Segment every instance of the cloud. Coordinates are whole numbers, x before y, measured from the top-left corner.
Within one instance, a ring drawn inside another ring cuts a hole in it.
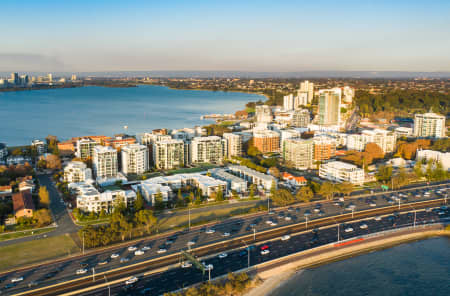
[[[54,56],[50,56],[38,54],[31,54],[25,53],[21,54],[13,53],[0,53],[0,69],[4,69],[6,71],[65,71],[70,70],[66,66],[58,57]]]

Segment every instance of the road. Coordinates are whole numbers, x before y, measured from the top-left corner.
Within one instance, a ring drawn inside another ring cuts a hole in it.
[[[80,227],[74,224],[68,213],[65,205],[62,201],[57,190],[53,184],[50,175],[38,175],[38,179],[40,183],[40,186],[45,186],[49,192],[50,202],[50,209],[55,222],[57,227],[52,231],[45,233],[45,238],[46,237],[57,236],[62,235],[68,233],[68,234],[77,232]],[[0,242],[0,247],[34,240],[43,238],[44,235],[39,235],[35,236],[28,236],[24,237]]]
[[[171,241],[166,237],[146,239],[134,244],[139,248],[146,246],[152,248],[143,255],[138,256],[127,250],[127,246],[114,247],[104,250],[99,250],[86,255],[36,267],[22,269],[1,275],[0,289],[4,289],[13,277],[24,276],[24,281],[6,291],[16,293],[28,290],[27,284],[34,281],[38,281],[40,287],[75,279],[82,279],[84,275],[75,275],[75,271],[80,268],[83,261],[89,269],[94,268],[96,273],[107,272],[116,268],[141,263],[143,270],[148,270],[149,266],[142,263],[152,258],[161,262],[152,266],[154,268],[178,261],[179,257],[178,252],[187,248],[187,241],[194,241],[194,247],[201,247],[195,252],[199,257],[212,252],[218,252],[242,245],[239,238],[246,235],[252,237],[252,229],[251,224],[255,224],[257,241],[278,237],[287,232],[294,233],[305,229],[305,223],[307,218],[309,227],[322,226],[335,224],[337,220],[342,221],[352,220],[351,208],[354,208],[354,218],[391,213],[397,209],[397,202],[392,197],[400,196],[401,211],[416,209],[412,203],[440,199],[446,194],[442,191],[429,193],[427,189],[410,189],[401,194],[397,193],[389,193],[363,198],[353,199],[343,202],[323,202],[320,206],[309,204],[299,207],[281,210],[272,215],[263,214],[253,217],[229,220],[214,226],[215,231],[212,235],[205,233],[205,229],[199,229],[184,233],[178,233]],[[167,251],[164,255],[156,252],[163,246]],[[115,259],[109,258],[113,252],[119,254],[119,258]],[[269,219],[279,225],[271,226],[265,222]],[[128,262],[120,263],[120,258],[129,258]],[[223,237],[225,232],[230,232],[230,237]],[[132,272],[138,272],[139,268],[135,266]],[[439,188],[448,188],[448,184],[444,184]],[[210,244],[219,244],[211,249]],[[167,259],[158,259],[167,254]],[[105,265],[98,265],[105,260]],[[432,201],[430,203],[436,206],[436,202]],[[123,273],[116,276],[123,276]]]

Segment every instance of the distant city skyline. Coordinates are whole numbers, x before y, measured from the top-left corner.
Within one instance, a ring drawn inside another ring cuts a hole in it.
[[[282,1],[171,1],[167,3],[148,1],[89,1],[81,0],[73,3],[45,0],[39,2],[25,0],[18,2],[4,2],[0,12],[0,23],[4,29],[0,51],[0,69],[4,71],[25,72],[35,71],[62,72],[123,71],[228,71],[261,72],[344,71],[389,71],[450,72],[450,2],[442,0],[417,1],[356,1]]]

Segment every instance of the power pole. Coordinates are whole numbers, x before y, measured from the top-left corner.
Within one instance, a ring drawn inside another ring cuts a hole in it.
[[[338,233],[338,244],[340,240],[340,226],[338,223],[337,228],[338,228],[337,231],[338,229],[337,235]]]
[[[188,217],[189,221],[189,227],[188,228],[190,232],[191,226],[191,219],[190,210],[190,206],[188,209],[189,215],[189,219]]]

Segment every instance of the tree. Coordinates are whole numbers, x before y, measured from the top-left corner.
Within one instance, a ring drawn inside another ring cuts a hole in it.
[[[307,186],[302,186],[298,191],[296,195],[296,199],[304,202],[308,202],[313,198],[314,194],[311,189]]]
[[[155,195],[154,200],[155,198],[155,208],[160,210],[164,208],[163,196],[161,192],[159,190]]]
[[[45,186],[41,186],[39,189],[39,194],[38,192],[39,198],[39,202],[41,207],[46,208],[48,208],[50,204],[49,192],[48,192],[46,187]]]
[[[38,227],[42,227],[48,225],[52,222],[52,218],[48,209],[41,209],[39,210],[38,210],[33,213],[33,217],[36,221]]]
[[[381,165],[378,170],[378,172],[376,175],[377,179],[382,182],[385,183],[391,179],[392,175],[392,167],[390,166]]]
[[[152,214],[154,213],[150,210],[141,210],[135,214],[135,219],[137,224],[144,228],[148,234],[150,234],[157,223],[157,218]]]
[[[344,182],[340,184],[337,187],[338,190],[345,195],[349,195],[354,189],[354,185],[352,183],[348,182]]]
[[[217,192],[216,193],[215,200],[218,201],[222,201],[224,200],[222,188],[219,188]]]
[[[253,198],[257,189],[256,185],[255,184],[251,184],[250,186],[250,190],[249,194],[250,198]]]
[[[278,168],[274,166],[273,166],[269,168],[269,171],[270,175],[274,176],[275,178],[279,179],[281,178],[281,174]]]
[[[272,199],[275,204],[282,206],[284,206],[292,203],[295,202],[295,199],[291,192],[285,189],[279,189],[277,190],[276,190],[274,195],[272,195]]]
[[[381,159],[384,157],[384,153],[380,146],[375,143],[367,143],[364,151],[371,159]]]
[[[144,209],[145,203],[144,198],[143,198],[141,193],[138,189],[137,191],[136,195],[136,199],[134,203],[134,208],[135,212],[139,212],[139,211]]]
[[[423,168],[422,163],[421,161],[417,161],[414,167],[414,173],[416,174],[417,178],[421,178],[423,175]]]
[[[334,184],[333,184],[329,182],[324,182],[320,187],[319,192],[317,192],[328,200],[329,198],[330,200],[333,195],[335,187]]]
[[[47,155],[46,159],[45,157],[46,163],[46,167],[49,169],[61,169],[61,161],[59,157],[57,155],[51,154],[52,155]]]
[[[270,190],[270,194],[272,198],[276,193],[277,192],[276,187],[277,189],[275,181],[272,181],[271,187]]]

